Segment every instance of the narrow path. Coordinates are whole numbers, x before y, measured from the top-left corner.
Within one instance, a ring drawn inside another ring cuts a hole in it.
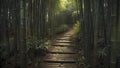
[[[53,45],[50,47],[49,52],[46,56],[44,60],[44,64],[43,62],[42,66],[43,64],[42,68],[77,68],[76,62],[77,56],[76,51],[78,50],[75,49],[76,47],[73,42],[72,40],[72,36],[74,32],[72,31],[74,30],[71,30],[67,32],[59,37],[57,37],[54,41]]]

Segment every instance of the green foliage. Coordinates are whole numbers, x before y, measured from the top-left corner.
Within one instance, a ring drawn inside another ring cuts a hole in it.
[[[56,31],[55,29],[55,34],[59,34],[65,32],[67,29],[68,31],[68,25],[64,24],[62,25],[60,25],[57,29]]]
[[[48,48],[51,43],[51,41],[49,40],[45,42],[44,42],[40,40],[37,40],[33,42],[27,42],[29,43],[28,46],[27,54],[29,59],[32,61],[35,60],[33,59],[39,60],[35,58],[40,57],[42,57],[40,58],[41,60],[38,61],[42,61],[42,58],[43,57],[45,56],[48,51]]]
[[[37,47],[36,46],[37,50],[39,48],[44,49],[48,49],[48,48],[51,43],[51,41],[49,40],[41,44]]]
[[[79,56],[78,62],[78,66],[82,68],[86,68],[85,59],[85,57],[83,56]]]
[[[45,49],[46,50],[51,43],[50,40],[49,40],[45,42],[44,42],[41,40],[37,40],[33,42],[29,41],[28,40],[27,45],[28,49],[27,47],[28,51],[30,48],[40,49],[38,48],[42,49]]]
[[[80,28],[80,24],[78,20],[74,25],[73,27],[74,31],[74,37],[73,35],[74,38],[79,39]]]

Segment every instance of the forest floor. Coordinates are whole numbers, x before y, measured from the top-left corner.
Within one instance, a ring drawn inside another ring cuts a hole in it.
[[[48,51],[49,51],[47,55],[45,56],[44,61],[42,64],[43,65],[39,68],[43,67],[41,68],[77,68],[77,63],[76,65],[77,57],[78,53],[77,55],[77,49],[75,44],[74,44],[72,36],[73,36],[74,32],[74,30],[71,30],[55,38],[52,45],[49,47]]]

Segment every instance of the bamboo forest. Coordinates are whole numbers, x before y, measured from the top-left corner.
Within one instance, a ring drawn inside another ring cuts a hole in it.
[[[0,68],[120,68],[120,0],[0,0]]]

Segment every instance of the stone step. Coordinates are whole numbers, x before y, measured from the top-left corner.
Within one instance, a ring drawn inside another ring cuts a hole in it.
[[[72,63],[46,63],[42,64],[43,66],[43,68],[77,68],[77,65],[74,63],[70,64]]]
[[[51,63],[77,63],[77,61],[75,60],[44,60],[44,62]]]
[[[58,38],[61,39],[70,39],[72,37],[66,37],[62,36],[64,37]]]
[[[74,61],[78,58],[77,57],[76,58],[77,54],[52,54],[48,53],[45,58],[45,60],[52,61],[50,62],[54,61],[52,62],[57,61],[55,62],[59,61],[57,62],[62,61]]]
[[[53,45],[51,46],[55,46],[66,47],[77,47],[74,45]]]
[[[53,43],[55,41],[61,41],[70,42],[74,42],[72,40],[68,39],[54,39]]]
[[[77,47],[67,47],[63,46],[65,47],[57,46],[51,46],[51,48],[47,51],[51,52],[55,52],[64,53],[76,53],[77,51],[75,48]]]
[[[78,54],[75,52],[49,52],[47,53],[56,54]]]
[[[60,38],[56,38],[56,40],[68,40],[72,37],[62,37]]]
[[[72,35],[64,35],[61,37],[72,37]]]
[[[71,43],[60,43],[62,42],[58,43],[59,42],[55,43],[57,42],[53,43],[53,45],[69,45],[67,46],[72,45],[74,44]]]
[[[54,40],[69,40],[71,39],[61,38],[57,38],[57,39]]]
[[[68,40],[54,40],[54,42],[59,43],[74,43],[72,41]]]

